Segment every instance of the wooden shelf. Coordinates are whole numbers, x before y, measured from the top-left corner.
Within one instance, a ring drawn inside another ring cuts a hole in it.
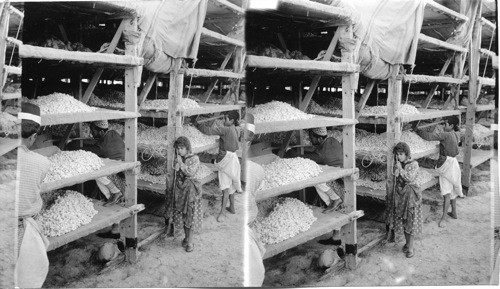
[[[23,44],[23,42],[15,38],[11,37],[7,37],[7,39],[6,39],[8,44],[13,45],[22,46]]]
[[[246,11],[242,8],[228,1],[224,0],[213,0],[210,2],[217,6],[228,9],[237,14],[238,15],[246,13],[244,12]]]
[[[444,15],[456,21],[460,22],[464,22],[468,21],[468,17],[455,11],[444,6],[432,0],[431,1],[427,1],[426,5],[426,9],[429,9],[433,11],[442,15]]]
[[[491,78],[479,77],[479,83],[483,86],[488,86],[492,87],[496,86],[496,80],[493,78]]]
[[[6,138],[1,138],[0,136],[0,156],[1,156],[15,149],[19,146],[21,145],[21,141],[20,136],[18,139]]]
[[[20,90],[19,92],[11,93],[2,93],[2,100],[20,99],[21,99],[22,96]]]
[[[203,36],[217,40],[220,42],[224,42],[224,43],[240,47],[244,47],[245,45],[244,41],[241,41],[224,35],[208,29],[204,27],[203,27],[201,31],[201,35],[203,38]]]
[[[496,109],[494,104],[490,104],[484,105],[479,104],[477,105],[476,106],[476,112],[483,111],[495,110]],[[464,112],[466,112],[467,108],[463,109]]]
[[[412,153],[412,157],[413,159],[417,159],[429,156],[434,154],[439,153],[439,147],[437,144],[435,148],[434,148],[423,151],[416,153]],[[371,152],[364,150],[356,150],[356,157],[357,159],[361,159],[367,157],[368,157],[375,152]],[[384,162],[386,162],[386,157],[387,151],[377,151],[374,153],[379,153],[384,155]],[[369,162],[369,158],[368,160],[365,162]]]
[[[198,103],[202,108],[191,109],[182,111],[182,116],[191,116],[196,115],[217,113],[222,112],[235,110],[239,110],[244,106],[239,104],[235,105],[209,104],[211,103]],[[163,107],[155,110],[150,109],[146,110],[141,108],[140,113],[142,117],[164,118],[168,118],[168,107]]]
[[[141,190],[146,190],[156,192],[162,194],[164,194],[166,189],[166,184],[155,183],[139,179],[137,181],[137,188]],[[214,172],[202,179],[200,181],[202,185],[207,183],[213,180],[218,178],[218,172]]]
[[[92,112],[69,113],[61,114],[48,114],[42,115],[42,126],[64,124],[76,123],[85,122],[90,122],[94,121],[101,120],[124,119],[135,118],[142,116],[138,113],[125,111],[112,110],[99,108]]]
[[[220,78],[237,79],[241,79],[245,77],[244,73],[237,73],[230,71],[217,70],[201,69],[196,69],[188,68],[190,69],[185,69],[184,72],[185,76],[189,77],[200,78]]]
[[[166,143],[161,145],[155,144],[147,144],[138,142],[137,144],[137,148],[138,152],[143,153],[147,155],[151,155],[154,157],[166,157],[167,144]],[[192,149],[192,153],[197,154],[205,151],[214,149],[219,147],[219,140],[216,140],[214,143],[202,146],[194,147]]]
[[[343,226],[363,216],[364,212],[360,210],[359,211],[355,211],[349,214],[344,214],[336,211],[325,214],[322,213],[323,209],[316,207],[312,207],[313,213],[317,219],[306,232],[302,232],[291,238],[277,244],[265,245],[266,251],[262,259],[266,259],[311,240],[325,234],[330,232],[335,229],[339,229]]]
[[[279,187],[265,190],[257,191],[256,194],[256,201],[261,201],[273,197],[299,190],[309,187],[311,187],[317,184],[326,183],[333,180],[352,175],[360,171],[356,168],[352,169],[345,169],[334,167],[321,165],[322,172],[316,177],[312,178],[298,182],[289,184]]]
[[[73,185],[82,183],[86,181],[97,179],[97,178],[114,174],[135,168],[136,167],[140,166],[140,162],[124,162],[115,160],[107,159],[103,159],[104,165],[98,170],[92,172],[71,177],[51,182],[43,183],[41,185],[41,191],[42,193]]]
[[[435,83],[454,84],[464,84],[466,81],[463,79],[454,78],[450,77],[439,76],[421,75],[407,75],[403,76],[403,82],[420,83]]]
[[[385,201],[386,194],[386,190],[377,190],[370,188],[362,186],[357,186],[356,192],[358,196],[368,197],[380,200],[381,201]],[[420,187],[422,191],[426,190],[439,183],[439,180],[436,176],[435,178],[424,184]],[[423,169],[425,170],[434,175],[435,175],[434,170],[428,169]],[[424,168],[419,168],[422,169]]]
[[[486,150],[472,149],[471,154],[472,152],[471,161],[471,168],[477,167],[479,165],[487,161],[493,157],[494,155],[494,151],[492,150]],[[463,157],[461,156],[457,156],[457,161],[458,159],[459,163],[463,163]]]
[[[349,119],[320,116],[315,115],[312,119],[292,120],[286,121],[282,121],[259,123],[255,123],[256,129],[255,133],[258,134],[275,132],[279,132],[304,129],[308,129],[318,127],[325,127],[338,126],[353,125],[358,122],[354,119]]]
[[[349,63],[307,60],[296,60],[275,58],[263,56],[247,55],[246,62],[247,60],[247,67],[271,69],[291,70],[305,72],[309,74],[317,74],[337,76],[359,72],[359,65]]]
[[[16,75],[21,75],[22,73],[22,69],[21,67],[17,67],[11,66],[6,65],[5,67],[4,65],[4,69],[6,73]]]
[[[482,48],[480,50],[480,55],[485,58],[490,57],[488,58],[494,59],[498,57],[495,52]]]
[[[145,208],[143,204],[137,204],[128,208],[117,205],[115,205],[108,207],[103,207],[103,202],[101,201],[93,200],[94,207],[98,212],[92,219],[90,223],[80,227],[73,231],[58,237],[49,237],[50,244],[47,251],[50,251],[76,240],[108,227],[134,215],[141,211]]]
[[[496,25],[492,22],[483,17],[482,17],[480,21],[482,25],[487,27],[489,29],[493,31],[497,30],[496,29]]]
[[[271,10],[273,14],[279,13],[281,16],[289,18],[302,18],[315,21],[334,21],[339,24],[347,24],[351,22],[355,12],[347,9],[331,6],[333,5],[327,5],[311,1],[303,0],[278,0],[277,10]]]
[[[469,50],[460,46],[456,45],[428,36],[424,34],[420,34],[419,37],[419,49],[430,48],[434,48],[434,49],[438,48],[456,51],[459,52],[465,53]]]
[[[143,65],[144,60],[140,57],[135,57],[128,55],[120,55],[104,53],[69,51],[58,49],[21,44],[19,47],[19,56],[22,58],[33,58],[46,60],[67,61],[92,64],[109,65],[125,67],[131,67]]]
[[[404,115],[400,116],[402,122],[410,122],[420,120],[440,118],[453,115],[461,115],[461,110],[445,110],[425,109],[419,108],[420,114]],[[387,115],[381,115],[379,116],[359,116],[358,122],[364,124],[387,124]]]

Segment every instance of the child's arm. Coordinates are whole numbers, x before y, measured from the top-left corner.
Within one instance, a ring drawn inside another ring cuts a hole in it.
[[[440,141],[444,140],[444,136],[442,133],[433,131],[432,133],[422,130],[416,130],[415,132],[421,137],[426,140],[429,141]]]
[[[418,162],[414,161],[412,161],[412,162],[406,165],[405,168],[401,168],[399,171],[401,177],[408,183],[412,183],[416,181],[418,175],[419,169],[419,167]]]
[[[194,156],[187,158],[185,163],[181,163],[180,168],[185,175],[189,177],[194,177],[194,176],[198,170],[200,165],[200,162],[198,156],[194,155]]]
[[[196,127],[203,133],[209,135],[217,135],[221,136],[225,135],[228,128],[227,127],[219,126],[215,125],[215,122],[214,124],[210,126],[202,124],[199,124],[195,123]]]

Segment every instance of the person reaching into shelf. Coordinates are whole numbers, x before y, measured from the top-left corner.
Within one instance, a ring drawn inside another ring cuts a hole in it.
[[[193,124],[202,132],[208,135],[217,135],[220,137],[219,142],[219,152],[212,161],[217,167],[218,171],[219,187],[222,191],[223,195],[220,214],[216,218],[219,223],[223,220],[220,218],[226,216],[225,212],[226,210],[233,214],[236,214],[235,207],[234,193],[237,191],[242,193],[241,182],[241,166],[236,152],[239,148],[239,137],[240,131],[237,127],[240,116],[237,110],[226,112],[224,116],[224,126],[206,125],[197,123],[196,118],[193,119]],[[230,204],[228,208],[226,208],[228,199]]]
[[[302,156],[290,150],[286,152],[285,157],[301,157],[310,159],[321,165],[326,165],[336,167],[343,167],[343,148],[341,143],[332,136],[328,136],[328,133],[326,127],[312,128],[308,132],[311,143],[315,148],[310,152],[305,152]],[[331,182],[315,185],[316,191],[320,197],[328,207],[322,213],[326,213],[338,210],[342,206],[345,190],[342,179],[338,179]],[[333,237],[325,240],[319,240],[319,243],[326,245],[330,245],[341,246],[340,231],[338,230],[333,230]],[[340,257],[344,257],[344,252],[342,248],[338,247],[337,251]]]
[[[83,150],[89,151],[94,153],[101,158],[106,158],[123,161],[125,160],[125,144],[121,136],[117,131],[109,129],[109,125],[107,120],[102,120],[98,121],[95,121],[90,124],[91,133],[94,139],[94,142],[83,146]],[[101,191],[106,197],[108,199],[104,206],[109,206],[122,202],[124,197],[122,192],[115,184],[115,183],[124,188],[124,183],[123,176],[110,176],[108,177],[101,177],[96,180],[98,186]]]
[[[82,148],[84,150],[92,152],[102,158],[124,161],[125,157],[125,144],[119,133],[117,131],[109,129],[109,125],[107,120],[101,120],[90,123],[90,128],[93,140],[85,142]],[[103,206],[106,207],[121,203],[124,199],[123,190],[124,192],[125,184],[123,173],[118,174],[105,177],[100,177],[95,180],[100,190],[107,199]],[[96,234],[102,238],[107,238],[120,239],[119,224],[113,224],[111,231]]]
[[[174,182],[172,191],[166,190],[166,218],[173,220],[173,224],[183,225],[185,234],[185,237],[181,245],[185,248],[186,252],[192,252],[194,249],[193,234],[201,230],[202,216],[202,186],[200,181],[194,177],[200,166],[200,161],[197,155],[192,154],[191,144],[188,138],[181,136],[174,141],[174,148],[176,153],[173,163],[174,171]]]
[[[313,151],[304,153],[303,155],[296,154],[291,150],[287,151],[285,157],[291,158],[292,157],[302,157],[312,160],[320,165],[326,165],[336,167],[343,167],[343,149],[341,143],[331,136],[328,136],[327,130],[324,126],[319,128],[314,128],[308,131],[311,144],[315,147]],[[337,210],[341,206],[344,193],[343,181],[340,179],[332,182],[315,185],[316,190],[321,199],[322,199],[328,207],[322,212],[326,213]],[[341,193],[341,197],[337,195]]]
[[[439,175],[439,181],[441,193],[443,197],[443,213],[441,218],[438,222],[438,227],[442,227],[446,226],[443,222],[446,218],[447,215],[454,219],[457,219],[456,198],[459,197],[463,197],[460,166],[456,157],[459,153],[460,134],[459,131],[459,120],[457,116],[450,116],[444,120],[444,132],[428,132],[417,128],[415,122],[413,125],[413,129],[419,136],[428,141],[439,141],[439,157],[435,164],[435,169]],[[448,211],[451,203],[451,211],[449,214]]]
[[[22,111],[18,114],[18,118],[21,119],[21,130],[22,142],[17,151],[17,161],[19,172],[19,191],[17,200],[18,222],[18,239],[15,271],[17,283],[14,286],[22,288],[41,288],[47,275],[49,267],[49,263],[47,255],[47,250],[49,242],[43,234],[42,230],[33,218],[41,210],[43,203],[41,196],[41,184],[50,168],[50,161],[44,156],[29,150],[36,138],[41,125],[40,108],[34,104],[22,102]]]
[[[389,201],[389,208],[387,217],[391,219],[391,225],[390,229],[396,232],[403,232],[405,237],[406,242],[402,249],[408,259],[415,255],[414,245],[414,241],[416,234],[422,233],[422,209],[421,205],[422,199],[422,194],[420,188],[416,184],[419,168],[418,162],[411,159],[411,154],[409,146],[405,142],[400,142],[393,148],[393,153],[395,157],[394,184],[394,191]]]

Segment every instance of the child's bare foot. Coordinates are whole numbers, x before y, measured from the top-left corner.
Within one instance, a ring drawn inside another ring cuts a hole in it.
[[[222,210],[216,218],[217,222],[224,222],[226,218],[226,215]]]
[[[441,218],[438,222],[438,226],[441,228],[447,227],[446,226],[444,222],[444,218]]]
[[[454,214],[451,212],[446,213],[449,214],[447,215],[454,219],[458,219],[457,215],[455,214],[457,213]]]

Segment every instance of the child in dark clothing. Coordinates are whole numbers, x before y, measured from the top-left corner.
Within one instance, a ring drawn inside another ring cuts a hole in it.
[[[456,201],[456,197],[463,197],[461,181],[461,172],[459,164],[456,157],[459,153],[459,148],[460,136],[458,132],[459,130],[459,120],[457,116],[452,116],[445,119],[444,128],[444,132],[428,132],[417,129],[414,130],[419,136],[428,141],[440,141],[440,153],[435,168],[439,175],[439,180],[441,192],[444,200],[443,207],[443,213],[442,217],[438,223],[438,227],[444,227],[444,221],[447,215],[457,220]],[[450,203],[452,211],[448,214]]]
[[[239,114],[237,111],[228,111],[224,117],[224,126],[211,126],[201,125],[195,122],[194,123],[200,131],[208,135],[219,135],[219,152],[215,159],[215,164],[218,169],[219,187],[223,193],[221,209],[216,221],[222,221],[221,217],[226,216],[225,211],[228,211],[232,214],[236,214],[234,194],[237,191],[242,193],[240,173],[241,175],[241,167],[236,152],[239,148],[239,138],[240,132],[238,128]],[[230,206],[226,209],[226,205],[229,197]]]

